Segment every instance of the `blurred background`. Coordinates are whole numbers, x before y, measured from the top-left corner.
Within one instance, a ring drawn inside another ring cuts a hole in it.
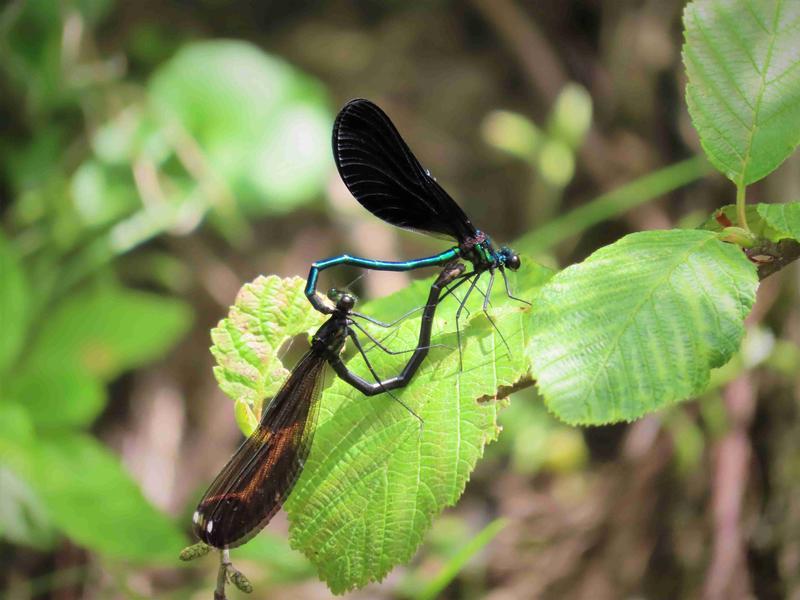
[[[215,582],[215,558],[184,565],[177,561],[197,499],[240,440],[229,402],[212,379],[209,331],[226,313],[239,287],[259,274],[306,275],[310,261],[343,252],[391,260],[437,253],[446,244],[389,227],[361,209],[338,180],[330,151],[330,131],[337,108],[352,97],[370,97],[387,111],[415,152],[480,227],[543,263],[559,269],[634,230],[698,226],[716,207],[734,202],[734,187],[705,164],[683,101],[681,1],[521,0],[434,0],[427,2],[8,0],[0,7],[0,336],[0,595],[12,598],[208,598]],[[351,598],[800,598],[800,293],[797,264],[763,282],[741,354],[717,373],[706,395],[630,424],[578,430],[553,421],[532,388],[518,393],[503,414],[504,432],[479,464],[459,504],[439,517],[413,562]],[[325,598],[331,595],[302,556],[288,548],[284,515],[233,556],[264,598]],[[797,201],[800,196],[800,161],[795,157],[748,193],[751,201]],[[376,298],[407,285],[405,275],[372,273],[357,283],[359,295]],[[321,283],[345,285],[356,273],[337,271]]]

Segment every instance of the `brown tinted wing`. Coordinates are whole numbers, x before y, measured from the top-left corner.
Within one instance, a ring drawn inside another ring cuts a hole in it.
[[[201,500],[193,517],[194,532],[203,542],[218,548],[234,547],[245,543],[263,528],[280,508],[290,493],[301,472],[312,442],[326,362],[321,354],[311,350],[303,357],[267,408],[256,431],[242,444],[208,489]]]

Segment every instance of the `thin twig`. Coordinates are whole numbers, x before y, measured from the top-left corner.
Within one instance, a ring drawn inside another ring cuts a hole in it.
[[[225,549],[220,551],[220,564],[217,577],[217,582],[214,594],[214,600],[226,600],[225,587],[227,580],[228,567],[230,566],[229,550]]]

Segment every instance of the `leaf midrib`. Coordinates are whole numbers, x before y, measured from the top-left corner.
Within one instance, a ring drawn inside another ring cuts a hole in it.
[[[755,132],[757,128],[762,101],[767,82],[767,75],[771,61],[775,42],[777,35],[777,21],[784,0],[777,0],[772,20],[772,31],[767,32],[770,37],[769,45],[766,58],[760,74],[761,81],[754,108],[753,113],[752,125],[749,129],[747,143],[739,176],[737,186],[742,187],[745,185],[746,173],[751,157],[751,153]]]

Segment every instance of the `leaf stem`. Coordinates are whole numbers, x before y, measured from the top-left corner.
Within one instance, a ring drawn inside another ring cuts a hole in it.
[[[745,194],[746,186],[741,182],[737,183],[736,204],[738,225],[746,231],[750,231],[747,221],[746,214],[746,201]]]

